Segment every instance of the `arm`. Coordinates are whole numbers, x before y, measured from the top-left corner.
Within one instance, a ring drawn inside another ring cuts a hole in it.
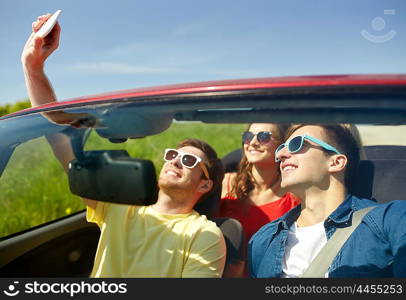
[[[41,38],[36,35],[36,33],[51,15],[49,14],[38,17],[37,21],[33,22],[32,27],[32,32],[25,45],[21,57],[22,64],[29,98],[33,107],[43,104],[57,101],[56,100],[56,96],[50,83],[44,72],[44,64],[47,57],[53,53],[59,46],[60,33],[61,29],[58,23],[55,26],[51,32],[45,38]]]
[[[33,107],[47,103],[56,102],[56,96],[52,87],[44,71],[44,65],[46,60],[59,46],[60,33],[61,29],[58,22],[53,29],[46,37],[42,38],[35,34],[52,14],[49,14],[38,17],[37,21],[33,22],[32,27],[32,32],[25,45],[21,56],[21,60],[27,89],[30,101]],[[68,164],[74,157],[68,138],[62,134],[58,134],[48,138],[50,144],[55,155],[61,163],[66,171],[68,167]],[[59,118],[64,116],[60,114],[50,114],[43,115],[55,123],[66,123],[60,121]],[[97,204],[97,200],[83,199],[85,205],[95,208]],[[52,119],[56,117],[56,121]]]
[[[232,186],[234,183],[235,178],[237,174],[238,173],[225,173],[222,184],[222,189],[221,198],[223,198],[230,194],[231,190],[232,190]]]
[[[387,238],[390,242],[393,255],[393,277],[406,277],[406,200],[398,200],[396,201],[392,201],[390,205],[384,215],[384,223],[383,227],[386,233]]]

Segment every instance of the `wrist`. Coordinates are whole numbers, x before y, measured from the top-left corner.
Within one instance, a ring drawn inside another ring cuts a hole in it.
[[[45,73],[43,65],[39,65],[23,64],[23,71],[25,76],[28,77],[33,78],[40,77],[44,77],[45,75]]]
[[[24,72],[29,73],[44,73],[44,64],[42,63],[33,63],[23,62],[23,64],[22,64]]]
[[[40,59],[32,59],[34,58],[30,56],[32,55],[25,55],[23,54],[21,58],[21,61],[24,72],[29,73],[35,73],[44,72],[44,61]]]

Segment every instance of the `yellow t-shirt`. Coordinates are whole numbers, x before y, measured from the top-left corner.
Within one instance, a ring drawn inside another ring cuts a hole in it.
[[[194,211],[187,214],[163,214],[156,211],[150,206],[134,206],[115,204],[103,202],[98,202],[96,209],[87,207],[87,221],[96,223],[101,229],[100,237],[91,277],[221,277],[224,267],[226,256],[226,248],[224,238],[220,230],[215,223]]]

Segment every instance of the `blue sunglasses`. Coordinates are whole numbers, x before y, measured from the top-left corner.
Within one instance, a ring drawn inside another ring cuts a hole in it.
[[[306,134],[304,134],[295,137],[286,142],[282,144],[276,149],[275,154],[275,161],[277,162],[281,161],[277,158],[277,153],[285,147],[287,146],[288,151],[291,153],[295,153],[301,150],[303,146],[304,142],[305,139],[309,140],[319,145],[325,149],[325,150],[334,152],[337,154],[341,154],[337,149],[330,145],[320,140]]]

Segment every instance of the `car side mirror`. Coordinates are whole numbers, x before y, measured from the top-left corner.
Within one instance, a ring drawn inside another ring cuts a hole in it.
[[[126,150],[100,150],[98,151],[85,151],[81,160],[75,159],[70,162],[68,174],[69,182],[69,186],[72,193],[81,197],[94,200],[132,205],[147,205],[155,203],[158,191],[155,168],[152,162],[147,160],[131,158]]]

